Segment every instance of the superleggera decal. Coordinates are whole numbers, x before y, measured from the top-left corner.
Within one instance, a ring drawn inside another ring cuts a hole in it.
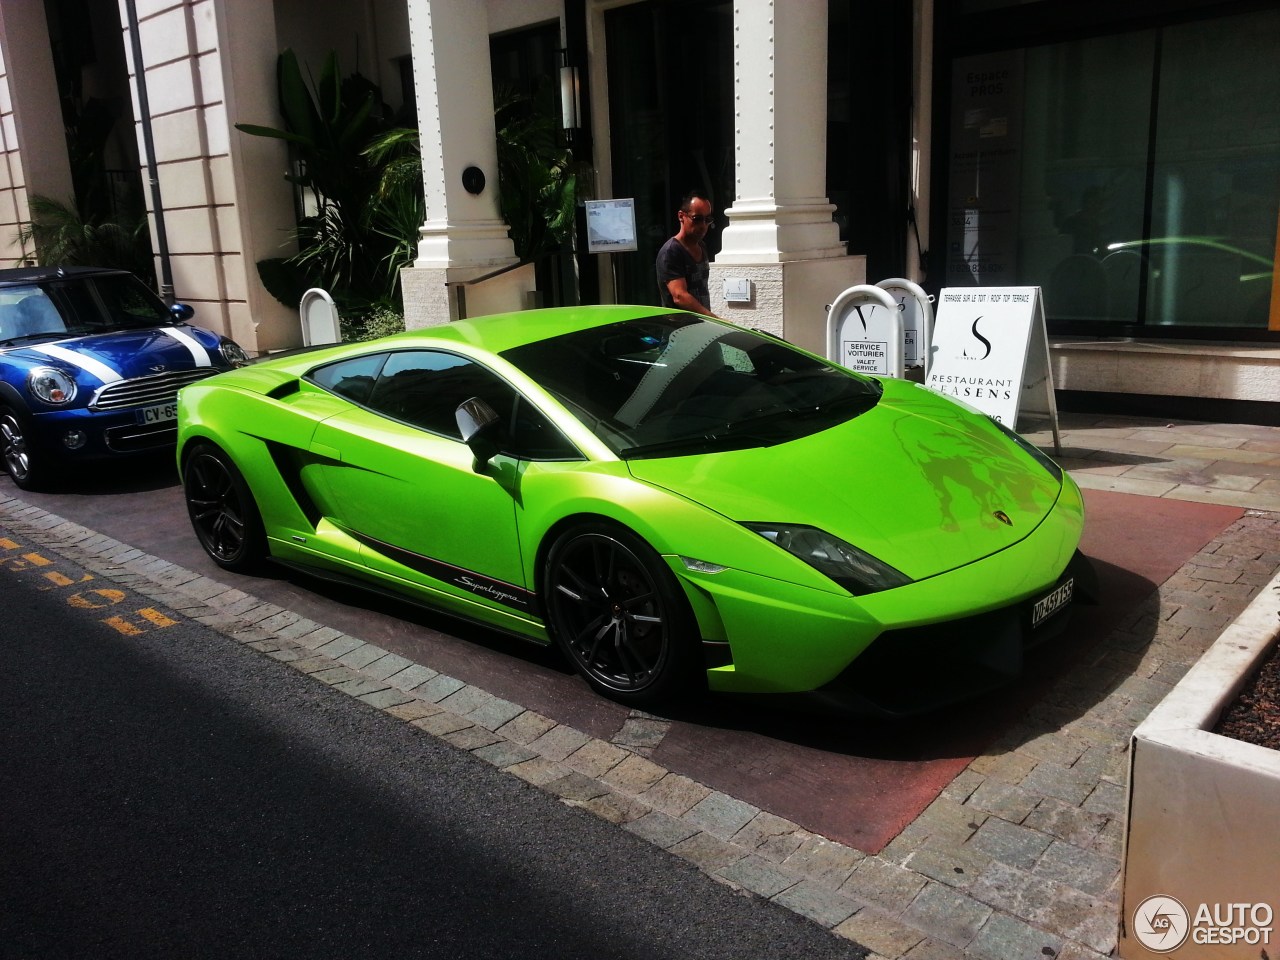
[[[111,367],[91,357],[81,353],[77,353],[55,344],[35,344],[30,349],[79,368],[100,380],[105,384],[114,382],[123,379],[120,373]]]
[[[349,530],[354,538],[399,563],[446,583],[459,587],[488,600],[528,613],[536,613],[536,595],[524,588],[459,568],[444,562],[420,555]]]

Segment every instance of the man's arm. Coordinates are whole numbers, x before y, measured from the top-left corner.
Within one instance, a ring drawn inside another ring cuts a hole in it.
[[[676,308],[706,315],[714,316],[708,306],[702,303],[689,292],[686,281],[683,276],[667,281],[666,288]]]

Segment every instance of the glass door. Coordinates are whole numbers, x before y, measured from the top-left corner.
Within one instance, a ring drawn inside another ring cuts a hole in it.
[[[657,251],[678,229],[675,215],[682,195],[695,188],[708,192],[720,229],[725,225],[723,210],[732,204],[734,178],[732,8],[730,2],[651,1],[608,10],[605,17],[611,123],[613,198],[634,198],[638,251],[612,255],[617,302],[655,304],[659,302],[654,265]],[[709,232],[707,242],[712,257],[720,250],[719,230]]]

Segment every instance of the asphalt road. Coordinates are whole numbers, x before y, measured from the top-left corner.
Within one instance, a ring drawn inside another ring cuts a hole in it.
[[[513,958],[859,958],[864,951],[796,915],[712,881],[692,866],[404,724],[199,626],[144,607],[117,619],[70,602],[36,570],[0,569],[0,958],[302,957]]]

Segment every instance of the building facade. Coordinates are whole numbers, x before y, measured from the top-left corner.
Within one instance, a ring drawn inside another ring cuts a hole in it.
[[[377,83],[390,106],[416,115],[426,207],[414,261],[400,276],[408,326],[538,302],[657,302],[653,254],[674,229],[677,199],[691,187],[709,193],[720,220],[711,240],[714,311],[824,351],[826,306],[850,285],[904,276],[931,292],[965,285],[1039,286],[1044,294],[1056,385],[1071,400],[1177,415],[1275,419],[1280,408],[1280,300],[1274,280],[1280,228],[1280,4],[1231,0],[679,0],[319,0],[119,0],[117,8],[74,0],[0,0],[0,264],[16,264],[39,255],[16,241],[35,195],[67,199],[80,188],[78,154],[68,146],[67,119],[87,103],[109,102],[125,135],[106,140],[112,164],[139,171],[162,283],[197,308],[200,319],[261,353],[301,342],[297,311],[266,292],[256,264],[291,253],[299,207],[285,143],[236,130],[236,123],[280,126],[275,62],[286,47],[316,70],[329,52]],[[507,79],[564,85],[564,142],[572,149],[580,200],[630,199],[635,213],[635,251],[588,254],[583,221],[566,282],[548,290],[547,274],[519,262],[498,203],[494,84]],[[747,300],[725,298],[725,281],[745,282]]]

